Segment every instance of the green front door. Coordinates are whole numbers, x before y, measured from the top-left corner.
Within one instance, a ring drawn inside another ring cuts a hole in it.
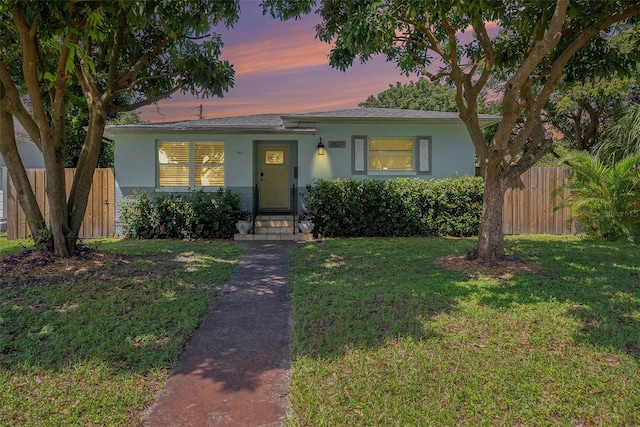
[[[260,145],[260,210],[290,211],[290,199],[289,195],[290,179],[290,154],[288,145]]]

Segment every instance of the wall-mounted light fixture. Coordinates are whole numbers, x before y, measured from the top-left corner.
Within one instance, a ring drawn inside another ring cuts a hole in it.
[[[325,153],[325,147],[323,143],[322,142],[322,138],[320,138],[320,141],[317,146],[317,151],[318,155],[324,155]]]

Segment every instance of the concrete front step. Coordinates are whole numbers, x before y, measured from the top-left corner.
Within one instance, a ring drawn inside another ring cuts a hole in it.
[[[275,240],[292,241],[313,241],[314,239],[312,234],[308,234],[298,233],[294,234],[290,233],[291,234],[234,234],[234,241],[271,241]]]
[[[253,240],[279,240],[302,241],[308,241],[313,240],[313,235],[300,233],[298,229],[297,218],[294,220],[293,215],[260,215],[256,217],[254,234],[238,234],[234,235],[234,240],[252,241]],[[294,227],[296,227],[294,235]]]
[[[257,227],[262,228],[281,227],[285,227],[292,228],[294,224],[294,220],[288,219],[290,220],[256,220],[255,225]]]

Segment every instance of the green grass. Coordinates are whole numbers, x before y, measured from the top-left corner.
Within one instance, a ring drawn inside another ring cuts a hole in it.
[[[99,271],[84,273],[62,280],[43,280],[33,283],[0,281],[0,420],[0,425],[57,426],[138,426],[143,420],[143,411],[152,403],[154,395],[162,386],[204,311],[215,298],[216,286],[226,282],[242,253],[242,249],[232,242],[118,241],[103,239],[97,242],[100,249],[122,253],[124,262]],[[30,243],[0,240],[0,255],[20,251]]]
[[[293,377],[290,393],[292,409],[288,425],[327,426],[515,425],[526,426],[561,425],[640,425],[640,249],[630,244],[585,240],[573,237],[523,236],[507,239],[507,251],[543,267],[543,273],[521,273],[508,281],[444,270],[431,262],[434,257],[464,252],[475,244],[472,240],[415,238],[334,240],[307,246],[293,252],[291,277],[294,310]]]

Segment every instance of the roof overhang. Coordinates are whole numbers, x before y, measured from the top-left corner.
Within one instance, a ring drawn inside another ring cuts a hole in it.
[[[351,124],[349,123],[370,124],[464,124],[463,119],[454,117],[450,118],[386,118],[360,117],[356,118],[350,117],[306,117],[302,118],[295,116],[283,116],[283,122],[287,128],[301,128],[304,124],[313,123],[313,124],[326,123]],[[481,128],[485,128],[497,124],[501,121],[501,117],[491,116],[493,117],[479,117],[479,123]]]
[[[104,135],[109,138],[114,139],[116,135],[131,134],[182,134],[186,133],[195,134],[278,134],[289,135],[293,134],[302,135],[312,135],[316,133],[316,129],[312,127],[298,128],[283,128],[279,129],[267,128],[254,128],[244,127],[240,128],[220,127],[203,127],[199,128],[189,127],[182,128],[172,127],[157,127],[128,125],[129,126],[118,126],[115,128],[105,127]]]

